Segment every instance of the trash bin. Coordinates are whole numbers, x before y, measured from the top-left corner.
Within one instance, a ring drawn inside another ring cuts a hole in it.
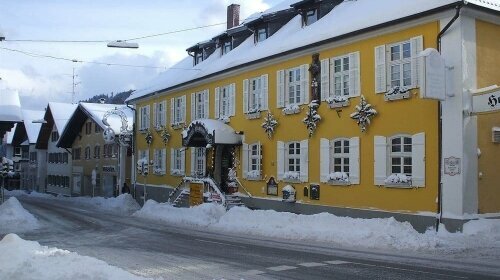
[[[296,200],[296,192],[294,187],[290,185],[286,185],[283,189],[282,192],[282,197],[284,202],[295,202]]]

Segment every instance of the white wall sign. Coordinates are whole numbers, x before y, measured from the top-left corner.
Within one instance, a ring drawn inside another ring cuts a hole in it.
[[[420,56],[423,57],[423,74],[421,86],[421,98],[434,99],[445,101],[446,89],[446,78],[445,61],[437,50],[429,48],[421,52]]]
[[[454,176],[458,174],[461,174],[461,160],[462,159],[451,156],[453,157],[444,158],[444,174],[451,175],[449,176]]]
[[[473,113],[482,113],[500,111],[500,87],[496,86],[492,86],[487,88],[478,90],[472,97],[472,109]]]

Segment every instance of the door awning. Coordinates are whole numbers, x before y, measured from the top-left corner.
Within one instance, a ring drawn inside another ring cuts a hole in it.
[[[200,119],[192,122],[182,133],[182,144],[186,147],[205,147],[208,145],[218,145],[222,144],[229,145],[242,145],[242,135],[236,132],[233,128],[219,120],[207,119]]]

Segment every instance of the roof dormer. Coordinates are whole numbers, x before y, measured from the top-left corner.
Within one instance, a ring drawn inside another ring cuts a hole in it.
[[[206,59],[215,51],[216,45],[215,41],[211,40],[201,42],[187,49],[188,54],[193,57],[193,65],[196,65],[200,63]]]
[[[292,19],[297,13],[295,9],[289,8],[290,9],[281,10],[276,12],[264,14],[251,20],[245,23],[248,28],[253,31],[255,44],[256,43],[263,41],[271,36]]]
[[[302,22],[303,26],[308,26],[312,24],[320,19],[330,12],[334,7],[343,2],[343,0],[303,0],[298,2],[291,5],[302,17]]]

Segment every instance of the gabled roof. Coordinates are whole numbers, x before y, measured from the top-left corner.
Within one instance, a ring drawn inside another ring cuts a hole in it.
[[[157,93],[173,90],[179,87],[210,77],[234,70],[240,67],[262,62],[280,56],[337,40],[377,28],[383,27],[395,22],[417,18],[425,14],[435,13],[453,8],[458,4],[466,4],[471,7],[487,8],[496,13],[500,10],[500,0],[473,0],[469,1],[445,0],[423,0],[413,1],[391,0],[357,0],[355,1],[345,1],[338,5],[325,16],[309,26],[303,27],[300,16],[296,16],[285,25],[272,36],[261,42],[255,44],[252,37],[247,38],[242,44],[223,56],[216,56],[217,50],[207,59],[193,67],[191,56],[184,59],[165,72],[161,73],[144,88],[136,90],[126,101],[133,101]],[[264,14],[269,14],[288,9],[291,3],[298,2],[294,1],[284,1],[265,12],[252,15],[245,20],[242,25],[259,18]],[[372,11],[377,11],[376,16]]]
[[[24,119],[23,123],[26,130],[27,136],[30,144],[35,144],[37,141],[38,136],[41,128],[43,119],[45,112],[46,111],[32,110],[22,110]]]
[[[75,139],[79,134],[87,119],[90,119],[102,128],[104,131],[107,127],[102,121],[105,114],[114,109],[120,110],[126,115],[129,130],[133,129],[134,111],[125,105],[90,103],[80,103],[70,118],[66,127],[60,136],[57,146],[64,148],[70,148],[72,145]],[[107,121],[112,129],[113,129],[116,135],[120,135],[120,129],[122,125],[121,118],[116,115],[109,115]]]
[[[48,145],[49,138],[55,124],[55,126],[60,136],[61,135],[70,117],[73,113],[78,105],[76,104],[65,103],[49,102],[43,118],[46,121],[42,125],[39,133],[36,145],[36,149],[47,149]]]
[[[22,115],[20,101],[19,96],[17,91],[5,90],[1,90],[0,93],[0,138],[2,138],[6,132],[11,130],[14,126],[14,124],[22,121]]]

